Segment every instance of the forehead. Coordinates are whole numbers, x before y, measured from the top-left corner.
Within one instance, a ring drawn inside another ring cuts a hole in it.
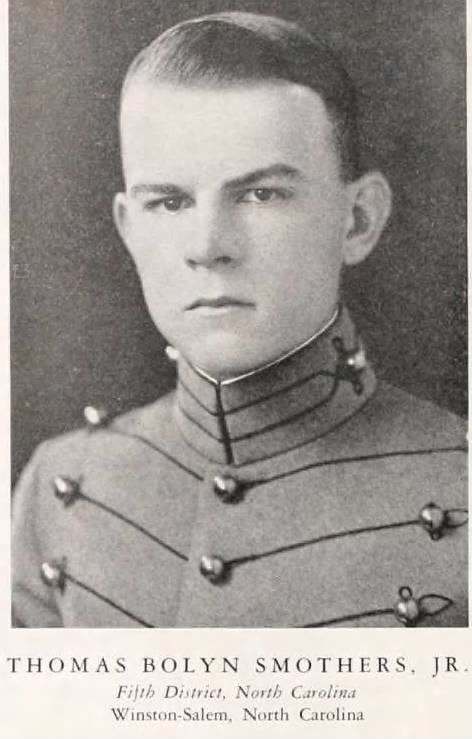
[[[235,177],[250,169],[263,168],[280,161],[303,170],[338,167],[338,159],[333,142],[333,128],[321,97],[311,89],[288,82],[268,81],[263,83],[212,87],[156,85],[136,81],[127,91],[122,107],[121,122],[122,153],[125,175],[129,184],[158,176],[183,181],[190,181]]]

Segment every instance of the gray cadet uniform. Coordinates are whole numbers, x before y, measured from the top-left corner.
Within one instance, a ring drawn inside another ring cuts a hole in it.
[[[278,363],[232,383],[214,384],[179,358],[177,390],[154,403],[108,422],[89,410],[89,427],[41,444],[23,474],[14,497],[13,594],[16,625],[31,627],[168,627],[207,626],[240,627],[320,627],[467,626],[467,528],[464,423],[446,411],[376,380],[345,309],[333,325],[314,341]]]

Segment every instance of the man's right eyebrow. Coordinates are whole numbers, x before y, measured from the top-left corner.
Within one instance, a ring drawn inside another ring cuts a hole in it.
[[[154,184],[141,184],[133,185],[130,190],[131,197],[137,197],[148,194],[151,194],[167,196],[183,193],[183,189],[178,186],[171,183],[158,183]]]

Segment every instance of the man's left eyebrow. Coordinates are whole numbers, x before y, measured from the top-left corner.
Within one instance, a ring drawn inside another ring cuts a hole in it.
[[[275,176],[282,176],[290,178],[302,178],[302,173],[297,169],[288,165],[279,163],[264,168],[260,168],[236,178],[229,180],[224,183],[224,187],[228,189],[244,186],[252,185],[263,179]]]

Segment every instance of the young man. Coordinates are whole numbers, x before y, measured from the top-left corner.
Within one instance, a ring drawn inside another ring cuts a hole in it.
[[[341,268],[363,260],[376,244],[390,213],[390,190],[381,173],[359,171],[354,92],[351,81],[330,51],[308,33],[280,19],[241,13],[224,13],[185,22],[167,31],[139,54],[129,69],[122,93],[121,126],[125,189],[115,197],[114,210],[116,225],[137,266],[150,315],[171,346],[169,353],[178,363],[178,390],[146,408],[112,420],[97,409],[86,408],[87,428],[41,446],[23,475],[14,500],[14,607],[19,626],[135,627],[198,626],[458,626],[467,624],[466,500],[463,425],[449,413],[377,381],[339,293]]]

